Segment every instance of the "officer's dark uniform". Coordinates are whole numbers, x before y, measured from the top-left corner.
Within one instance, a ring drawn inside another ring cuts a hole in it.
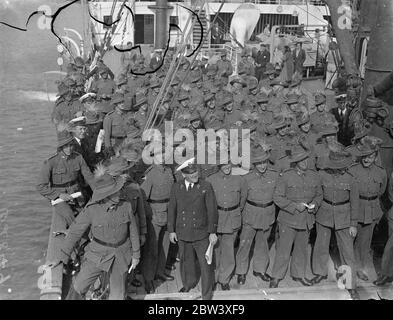
[[[179,248],[182,280],[184,288],[188,290],[196,286],[200,277],[195,277],[198,273],[198,264],[200,269],[202,290],[202,299],[212,299],[213,276],[214,278],[212,265],[207,264],[205,257],[206,251],[209,245],[209,234],[215,234],[217,230],[218,215],[217,212],[217,204],[213,188],[209,182],[200,179],[189,191],[186,187],[185,180],[176,183],[172,186],[168,210],[168,232],[171,233],[175,232],[179,241]]]

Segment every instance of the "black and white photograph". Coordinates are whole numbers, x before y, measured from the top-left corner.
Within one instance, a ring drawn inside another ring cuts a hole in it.
[[[313,301],[393,300],[393,0],[0,0],[0,300],[129,300],[143,316],[175,318],[222,316],[246,318],[259,307],[246,304],[251,300]]]

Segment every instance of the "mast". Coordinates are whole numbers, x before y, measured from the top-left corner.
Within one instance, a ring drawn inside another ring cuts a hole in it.
[[[169,17],[168,10],[174,8],[168,5],[168,0],[156,0],[156,5],[148,6],[148,8],[155,12],[155,35],[154,39],[155,45],[155,49],[165,49],[167,44],[168,36],[168,15]]]

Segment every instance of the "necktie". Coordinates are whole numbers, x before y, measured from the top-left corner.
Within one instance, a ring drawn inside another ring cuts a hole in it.
[[[193,183],[190,183],[189,185],[189,189],[190,191],[193,187]]]

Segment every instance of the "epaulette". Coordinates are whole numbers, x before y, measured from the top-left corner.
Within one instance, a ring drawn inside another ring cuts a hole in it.
[[[351,176],[354,177],[352,173],[351,172],[350,173],[348,169],[350,168],[348,168],[345,172]]]
[[[374,162],[374,165],[379,168],[383,170],[387,170],[385,168],[378,164]]]
[[[274,172],[280,172],[278,170],[272,167],[269,167],[266,169]]]
[[[117,110],[113,110],[109,112],[108,111],[107,116],[110,115],[116,111]]]

